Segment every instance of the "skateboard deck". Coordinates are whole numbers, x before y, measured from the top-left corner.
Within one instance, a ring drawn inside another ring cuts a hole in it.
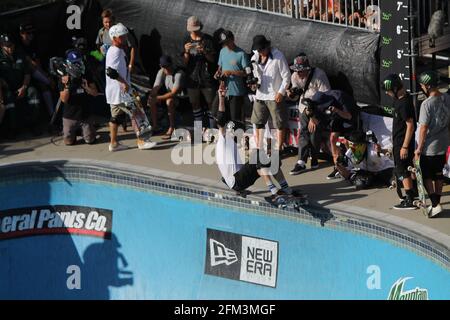
[[[265,200],[273,206],[278,208],[281,209],[291,208],[292,209],[298,210],[303,206],[308,206],[309,202],[306,195],[301,195],[297,194],[299,195],[293,195],[279,196],[274,199],[271,198],[273,197],[265,197]]]
[[[427,209],[427,199],[428,197],[423,181],[422,173],[420,165],[420,160],[414,160],[414,167],[408,167],[408,170],[416,175],[417,186],[419,195],[419,199],[414,201],[414,205],[417,206],[426,217],[429,217]]]
[[[147,139],[151,137],[152,133],[152,128],[143,107],[141,99],[138,93],[134,90],[130,93],[126,93],[125,96],[127,100],[125,103],[125,108],[122,110],[130,117],[132,125],[138,139]]]

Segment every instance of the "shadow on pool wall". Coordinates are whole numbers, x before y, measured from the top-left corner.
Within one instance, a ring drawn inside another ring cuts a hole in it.
[[[133,286],[133,272],[127,269],[128,263],[124,254],[120,251],[121,245],[117,237],[113,232],[108,239],[98,239],[73,235],[66,229],[67,234],[55,235],[39,235],[27,237],[0,240],[0,299],[84,299],[107,300],[111,298],[110,287]],[[6,187],[15,197],[7,197],[4,192],[0,193],[1,213],[0,220],[4,217],[4,213],[10,209],[43,206],[47,206],[52,203],[52,186],[48,183],[39,183],[31,195],[20,185]],[[78,242],[85,244],[85,249],[74,241],[74,237],[78,237]],[[67,185],[71,186],[71,182],[65,181]],[[60,218],[56,223],[63,223]]]

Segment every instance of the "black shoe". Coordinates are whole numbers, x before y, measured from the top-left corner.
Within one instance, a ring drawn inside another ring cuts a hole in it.
[[[311,159],[311,169],[318,169],[319,167],[319,163],[317,159]]]
[[[338,171],[335,167],[332,172],[327,176],[327,179],[330,180],[338,178]]]
[[[402,200],[400,204],[394,206],[393,209],[400,210],[413,210],[417,209],[416,205],[415,207],[412,201],[406,200]]]
[[[306,170],[306,166],[304,165],[299,164],[297,163],[294,168],[290,171],[290,175],[297,175],[301,173]]]

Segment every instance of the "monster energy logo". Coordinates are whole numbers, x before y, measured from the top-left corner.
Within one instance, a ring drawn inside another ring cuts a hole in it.
[[[387,13],[383,12],[382,15],[382,19],[385,21],[389,21],[391,19],[392,15],[392,13]]]
[[[431,80],[431,76],[427,74],[426,74],[424,75],[423,75],[421,80],[422,80],[423,83],[427,83]]]
[[[386,68],[390,68],[392,65],[393,64],[392,60],[388,60],[384,59],[382,61],[382,67]]]
[[[393,109],[393,108],[389,106],[385,106],[384,108],[383,106],[383,109],[385,113],[390,114],[392,115],[394,110]]]
[[[384,87],[386,91],[390,91],[392,88],[392,81],[390,80],[385,80],[384,83]]]
[[[406,281],[413,278],[409,277],[406,277],[408,278],[401,278],[395,282],[393,286],[391,288],[389,295],[388,300],[428,300],[428,291],[429,290],[416,287],[415,289],[406,291],[403,291],[404,286]]]
[[[382,44],[385,45],[390,45],[392,41],[392,38],[383,36],[382,39]]]

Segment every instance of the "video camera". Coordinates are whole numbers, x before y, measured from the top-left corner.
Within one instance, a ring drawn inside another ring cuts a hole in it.
[[[245,68],[246,76],[245,82],[248,87],[252,88],[259,89],[260,85],[260,80],[256,77],[254,76],[252,67],[247,67]]]
[[[305,111],[308,116],[313,116],[316,112],[316,104],[312,100],[308,98],[303,98],[301,102],[301,103],[306,106]]]
[[[52,57],[49,62],[49,68],[50,74],[60,79],[65,76],[69,76],[69,83],[68,81],[69,86],[80,86],[82,82],[82,78],[85,73],[85,68],[84,63],[80,62],[81,63],[70,63],[63,58],[59,57]]]
[[[303,95],[304,91],[304,90],[298,87],[294,87],[290,89],[290,98],[292,99],[300,96]]]

